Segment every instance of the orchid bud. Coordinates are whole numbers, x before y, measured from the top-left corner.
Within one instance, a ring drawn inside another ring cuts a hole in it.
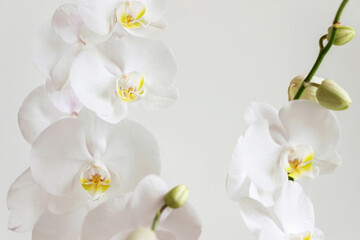
[[[150,229],[151,228],[145,227],[139,227],[133,231],[127,236],[126,240],[157,240],[157,238],[155,232]]]
[[[177,186],[171,190],[164,196],[164,200],[167,206],[174,209],[179,208],[185,204],[187,200],[189,195],[189,191],[186,185],[180,185],[178,186]]]
[[[335,38],[334,45],[339,46],[343,45],[347,43],[352,40],[355,35],[355,31],[353,27],[347,26],[342,25],[337,28],[338,29]],[[327,40],[330,41],[331,36],[333,28],[334,27],[329,27],[327,36]]]
[[[350,105],[352,101],[348,93],[339,85],[333,80],[331,79],[325,79],[318,88],[316,95],[319,104],[326,108],[333,110],[343,110],[347,109]]]
[[[290,83],[288,90],[288,93],[289,101],[293,100],[296,95],[296,94],[302,83],[305,78],[304,74],[299,76],[295,77]],[[301,96],[300,99],[305,99],[317,102],[316,97],[316,95],[317,87],[313,86],[308,86],[304,91]]]

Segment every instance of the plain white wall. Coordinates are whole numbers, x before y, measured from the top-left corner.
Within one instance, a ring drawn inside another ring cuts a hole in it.
[[[318,38],[326,32],[341,0],[170,0],[166,17],[170,27],[158,37],[171,46],[177,57],[179,68],[178,86],[181,96],[175,106],[164,111],[154,112],[132,111],[129,116],[150,129],[158,139],[162,153],[162,177],[171,185],[186,183],[191,191],[190,200],[195,207],[203,223],[202,240],[252,239],[251,235],[242,222],[236,203],[229,200],[225,191],[225,180],[229,161],[238,136],[244,131],[243,112],[250,101],[264,101],[280,108],[287,100],[287,86],[292,77],[309,72],[318,52]],[[30,234],[18,234],[7,230],[7,219],[9,215],[6,205],[7,190],[18,175],[28,167],[29,146],[21,136],[17,123],[17,112],[23,100],[31,90],[43,83],[44,79],[34,65],[32,55],[35,37],[42,23],[49,19],[61,0],[0,0],[0,77],[1,81],[0,94],[1,123],[0,128],[0,187],[0,239],[30,239]],[[328,240],[360,240],[359,215],[360,192],[359,181],[360,160],[359,156],[360,116],[360,39],[358,35],[351,43],[343,47],[334,47],[324,61],[317,75],[335,79],[350,93],[354,102],[348,111],[336,113],[342,125],[343,135],[339,150],[344,160],[343,166],[334,174],[320,177],[307,185],[307,191],[314,203],[318,228],[323,230]],[[360,1],[351,0],[343,14],[342,23],[351,25],[360,31]]]

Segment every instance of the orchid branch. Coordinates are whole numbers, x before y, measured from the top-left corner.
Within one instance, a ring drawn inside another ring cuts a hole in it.
[[[336,14],[335,18],[333,22],[333,28],[331,34],[330,39],[326,45],[326,46],[320,49],[320,52],[314,65],[309,73],[301,85],[294,98],[294,100],[299,99],[304,91],[306,87],[306,83],[310,82],[320,66],[324,58],[334,43],[336,35],[338,28],[340,25],[340,18],[343,11],[349,0],[343,0]]]

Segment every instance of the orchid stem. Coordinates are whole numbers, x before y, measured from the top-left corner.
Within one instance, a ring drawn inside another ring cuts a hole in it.
[[[165,210],[167,206],[165,203],[161,208],[161,209],[156,212],[156,215],[153,221],[152,228],[151,227],[152,231],[155,231],[159,221],[161,215],[164,210]]]
[[[304,91],[306,87],[305,84],[310,82],[314,76],[321,64],[324,58],[329,51],[333,44],[336,36],[337,30],[340,24],[340,18],[343,11],[349,0],[343,0],[336,14],[335,18],[333,22],[333,27],[330,39],[326,45],[326,46],[320,49],[320,52],[314,65],[309,73],[303,82],[296,94],[294,98],[294,100],[299,99]]]

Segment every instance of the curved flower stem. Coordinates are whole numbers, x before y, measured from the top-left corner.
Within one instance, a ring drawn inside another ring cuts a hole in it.
[[[159,220],[162,213],[166,208],[167,206],[165,203],[161,208],[161,209],[156,212],[156,215],[153,221],[152,228],[151,227],[152,231],[155,231]]]
[[[343,11],[346,5],[349,1],[350,0],[343,0],[336,14],[335,18],[333,22],[333,29],[331,34],[330,39],[326,46],[320,49],[320,52],[316,61],[314,65],[300,87],[294,98],[294,100],[299,99],[301,96],[306,87],[305,84],[306,83],[310,82],[317,71],[324,58],[329,51],[333,44],[336,36],[337,30],[340,24],[340,18]]]

